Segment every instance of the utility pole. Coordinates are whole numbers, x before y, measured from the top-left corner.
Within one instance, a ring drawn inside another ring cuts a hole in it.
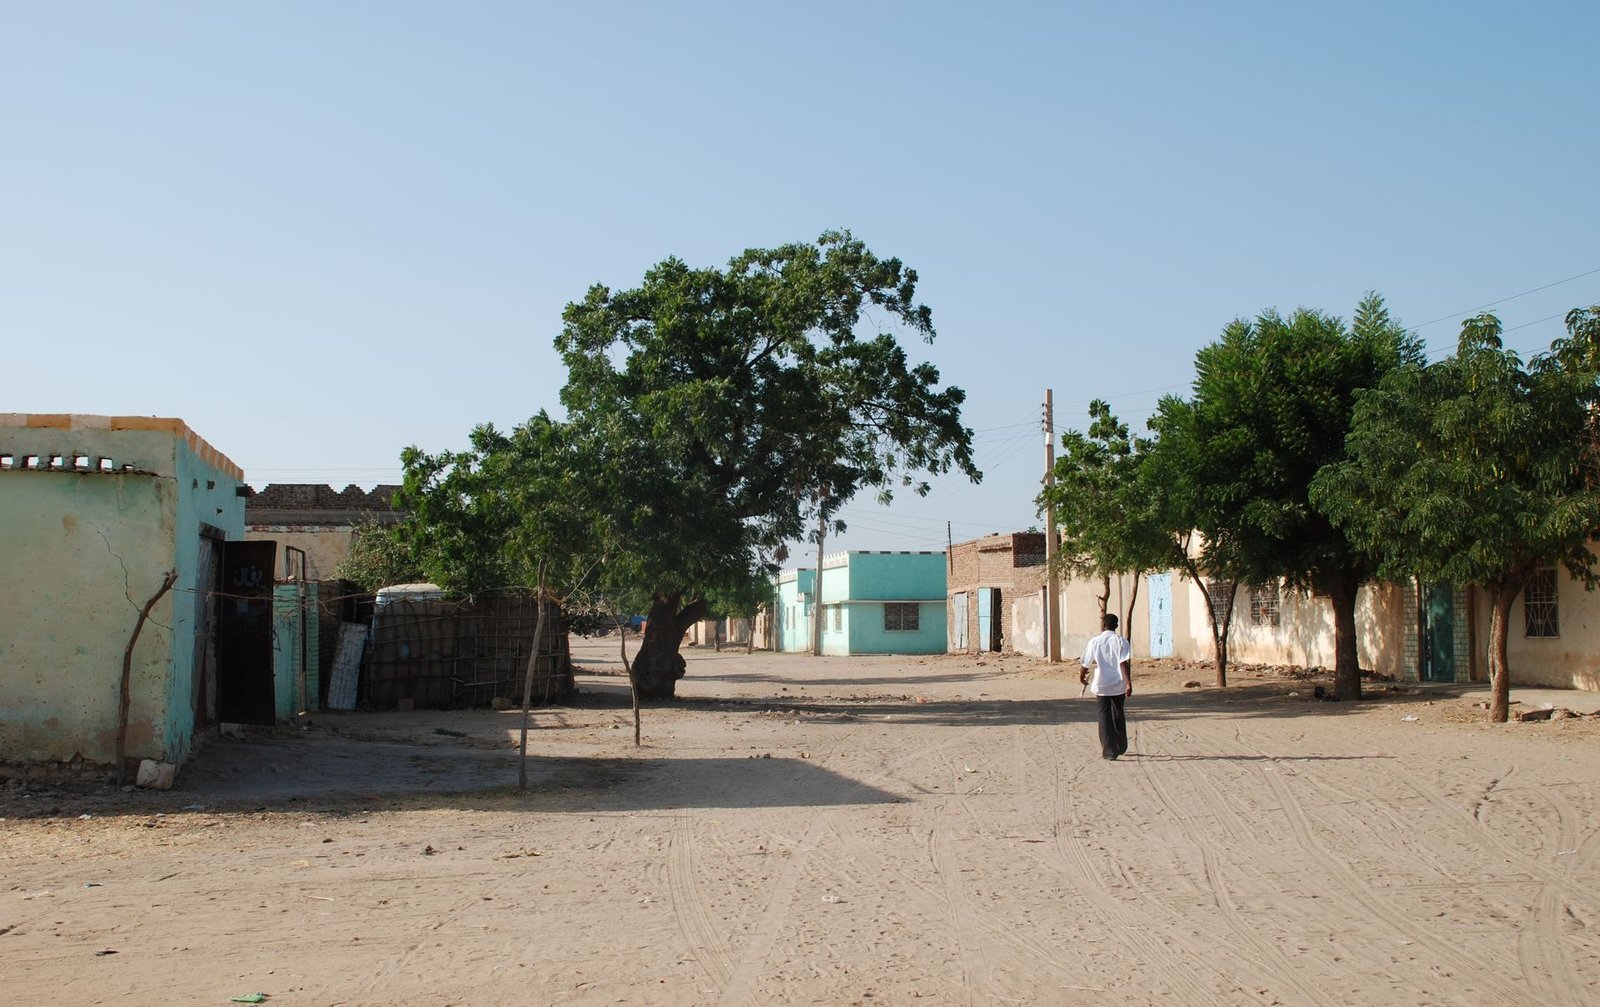
[[[1053,390],[1047,388],[1043,410],[1043,423],[1046,465],[1044,483],[1047,492],[1045,513],[1046,525],[1046,562],[1047,566],[1046,615],[1047,656],[1050,663],[1061,662],[1059,589],[1057,536],[1054,506],[1049,501],[1048,491],[1054,487],[1053,469],[1054,465]]]
[[[825,488],[820,492],[817,540],[817,563],[813,581],[813,615],[811,629],[812,636],[811,651],[813,656],[822,656],[822,624],[823,614],[821,590],[822,586],[824,545],[826,529],[826,520],[824,514],[824,506],[828,495]]]

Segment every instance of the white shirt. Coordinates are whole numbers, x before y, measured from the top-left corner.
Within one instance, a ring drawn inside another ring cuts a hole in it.
[[[1126,694],[1128,684],[1122,673],[1120,665],[1131,658],[1131,643],[1110,629],[1089,640],[1081,662],[1082,667],[1094,670],[1089,686],[1098,697]]]

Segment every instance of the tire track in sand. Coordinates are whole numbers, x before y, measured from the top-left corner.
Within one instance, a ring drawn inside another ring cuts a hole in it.
[[[1514,1003],[1525,998],[1526,990],[1507,982],[1502,975],[1433,935],[1374,895],[1369,884],[1357,876],[1347,863],[1327,849],[1315,832],[1302,803],[1276,770],[1280,761],[1269,756],[1275,771],[1262,774],[1276,797],[1299,848],[1324,868],[1318,873],[1307,872],[1306,880],[1333,898],[1354,903],[1368,918],[1383,922],[1398,939],[1407,939],[1425,947],[1441,962],[1448,962],[1457,973],[1472,977],[1481,989],[1492,991],[1501,1003]],[[1184,767],[1193,783],[1192,793],[1229,835],[1231,849],[1253,848],[1261,858],[1281,856],[1256,839],[1256,830],[1237,827],[1241,819],[1206,776]],[[1234,746],[1259,755],[1264,754],[1239,742]],[[1142,768],[1154,779],[1147,763]]]
[[[729,983],[733,973],[732,954],[723,940],[697,883],[692,822],[689,815],[680,815],[669,839],[667,862],[667,885],[678,926],[691,952],[713,985],[720,989]]]
[[[1206,834],[1184,803],[1176,800],[1156,774],[1148,757],[1137,761],[1140,773],[1152,793],[1181,827],[1190,844],[1201,856],[1206,883],[1212,894],[1214,902],[1235,939],[1253,950],[1262,961],[1270,964],[1274,975],[1297,990],[1302,1002],[1332,1007],[1342,1007],[1343,1003],[1301,977],[1302,968],[1279,948],[1260,935],[1252,924],[1240,912],[1225,877],[1214,839]],[[1215,821],[1227,835],[1229,849],[1253,848],[1264,859],[1274,857],[1274,853],[1257,843],[1248,831],[1234,828],[1234,816],[1211,788],[1203,775],[1190,771],[1188,775],[1193,784],[1186,792],[1199,802],[1201,813]],[[1157,731],[1147,723],[1141,728],[1141,740],[1156,742]],[[1154,743],[1141,745],[1141,750],[1151,755],[1172,754]]]
[[[1053,756],[1046,775],[1051,789],[1048,806],[1054,810],[1050,827],[1053,868],[1068,879],[1081,892],[1107,929],[1116,929],[1124,940],[1136,949],[1138,961],[1158,964],[1162,977],[1173,985],[1177,1003],[1223,1006],[1231,1002],[1198,978],[1199,970],[1209,970],[1223,985],[1236,984],[1235,980],[1212,964],[1216,949],[1185,938],[1176,927],[1165,934],[1177,946],[1177,950],[1151,933],[1122,901],[1106,887],[1096,863],[1071,826],[1075,811],[1074,783],[1098,757],[1083,757],[1070,776],[1063,778],[1060,769],[1059,746],[1050,730],[1041,733]],[[1025,786],[1028,756],[1018,737],[1014,742],[1019,783]],[[1062,823],[1068,823],[1065,836]]]

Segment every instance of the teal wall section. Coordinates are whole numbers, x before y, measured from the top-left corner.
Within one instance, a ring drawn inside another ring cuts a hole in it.
[[[179,575],[174,594],[179,600],[171,624],[174,628],[164,741],[167,755],[164,761],[181,762],[192,749],[198,688],[195,665],[196,599],[209,586],[202,584],[199,563],[203,525],[221,532],[227,541],[244,539],[244,499],[236,492],[242,481],[195,453],[184,439],[174,439],[176,482],[176,530],[174,538],[175,567]]]
[[[780,576],[777,592],[778,651],[791,653],[810,652],[810,595],[813,583],[813,571],[808,569],[787,571]]]
[[[947,562],[944,553],[880,552],[861,551],[835,554],[824,558],[821,588],[824,614],[823,650],[826,655],[945,653],[948,616],[945,601]],[[884,603],[918,603],[918,630],[885,630]],[[836,607],[839,629],[834,629]]]

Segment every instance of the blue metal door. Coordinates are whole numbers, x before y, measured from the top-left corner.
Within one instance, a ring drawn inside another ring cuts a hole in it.
[[[1149,592],[1150,658],[1172,657],[1172,586],[1170,573],[1150,575],[1147,579]]]
[[[980,649],[988,650],[991,637],[991,627],[993,618],[992,603],[992,596],[994,592],[990,589],[980,588],[978,592],[978,643]]]
[[[952,647],[955,652],[965,652],[968,645],[968,619],[967,596],[966,592],[956,593],[952,599]]]

